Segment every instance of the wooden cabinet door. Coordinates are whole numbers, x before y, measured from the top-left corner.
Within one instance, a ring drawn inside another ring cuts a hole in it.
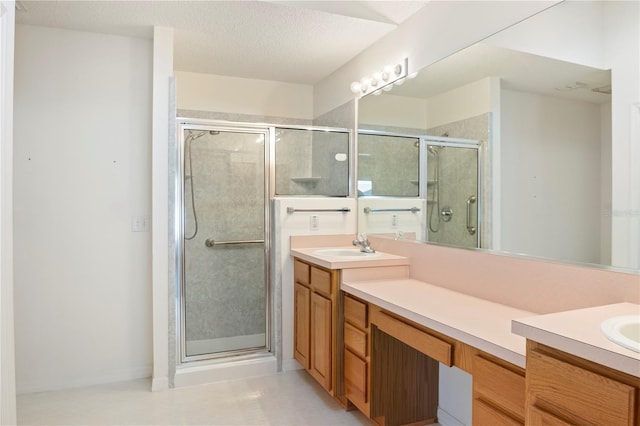
[[[565,418],[577,424],[588,424],[614,426],[629,426],[638,424],[635,420],[637,388],[535,350],[528,350],[527,355],[527,367],[526,380],[528,405],[525,424],[542,424],[539,419],[546,421],[553,416],[559,418]]]
[[[311,293],[311,344],[310,363],[311,361],[310,373],[329,393],[332,389],[332,371],[331,367],[332,361],[331,343],[332,339],[332,307],[331,300],[324,297],[316,293]]]
[[[310,359],[309,355],[310,347],[310,289],[296,282],[294,288],[294,357],[307,371],[310,367]]]

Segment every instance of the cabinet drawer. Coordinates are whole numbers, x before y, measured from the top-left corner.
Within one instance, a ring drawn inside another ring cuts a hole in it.
[[[528,424],[532,426],[574,426],[570,423],[568,423],[561,419],[545,411],[539,409],[535,407],[530,407],[529,412],[528,420]]]
[[[309,265],[298,260],[294,260],[294,281],[305,285],[309,285],[309,273],[310,267]]]
[[[367,304],[357,300],[349,296],[345,296],[344,301],[344,310],[345,320],[358,327],[363,330],[367,328],[368,326]]]
[[[483,402],[482,401],[474,400],[473,409],[473,426],[521,426],[524,424],[518,421]]]
[[[375,321],[372,319],[378,329],[408,345],[428,356],[448,366],[452,366],[452,344],[449,343],[425,331],[415,327],[388,314],[383,311],[376,311]]]
[[[576,422],[588,423],[611,426],[622,425],[631,425],[637,420],[634,411],[636,404],[636,391],[633,387],[593,372],[560,360],[535,350],[530,350],[527,355],[527,391],[529,395],[529,406],[527,412],[527,423],[533,422],[535,417],[539,416],[541,411],[559,418],[571,419],[571,423]]]
[[[345,322],[344,327],[344,342],[346,347],[362,358],[366,358],[367,354],[367,334],[360,330]]]
[[[323,270],[315,267],[311,267],[311,285],[314,291],[323,293],[328,296],[331,296],[331,277],[329,271]]]
[[[345,350],[345,359],[344,372],[347,397],[355,397],[358,399],[362,399],[365,403],[367,400],[367,363],[354,354],[349,350]]]
[[[525,402],[525,379],[524,374],[519,374],[480,356],[475,356],[473,363],[473,386],[474,398],[490,401],[494,404],[506,410],[520,419],[524,420]]]

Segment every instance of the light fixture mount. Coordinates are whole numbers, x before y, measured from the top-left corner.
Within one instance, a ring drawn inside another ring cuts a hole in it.
[[[408,75],[408,58],[406,58],[393,65],[386,65],[383,70],[374,72],[371,76],[364,76],[358,81],[352,82],[350,86],[351,91],[359,97],[362,97],[372,93],[376,94],[380,94],[382,90],[388,91],[394,83],[401,84]]]

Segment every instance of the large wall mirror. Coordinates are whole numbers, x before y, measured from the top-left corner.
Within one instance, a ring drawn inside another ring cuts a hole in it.
[[[633,261],[621,265],[611,261],[615,235],[612,231],[612,194],[616,189],[616,140],[632,141],[640,136],[634,126],[633,104],[639,100],[637,77],[639,54],[638,5],[633,2],[564,2],[419,71],[416,77],[385,91],[358,100],[358,163],[359,231],[409,233],[426,241],[457,246],[474,247],[563,261],[637,268]],[[639,158],[630,170],[639,168]],[[632,181],[628,188],[638,187]]]

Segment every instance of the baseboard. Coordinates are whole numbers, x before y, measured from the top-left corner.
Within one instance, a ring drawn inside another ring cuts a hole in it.
[[[292,358],[288,359],[283,359],[282,364],[282,371],[290,371],[303,369],[302,365]]]
[[[466,426],[461,422],[457,419],[445,411],[438,407],[437,413],[438,419],[438,423],[442,426]]]
[[[169,382],[168,377],[161,377],[159,378],[152,378],[151,389],[153,392],[160,391],[164,391],[169,389]]]
[[[71,380],[44,382],[26,382],[18,380],[16,384],[18,394],[25,394],[30,393],[52,391],[75,388],[85,387],[104,384],[142,379],[149,379],[152,375],[152,365],[135,369],[115,371],[100,375],[90,376],[84,376],[81,378],[76,378]]]
[[[188,365],[179,367],[176,371],[174,382],[175,387],[182,387],[244,378],[262,376],[277,374],[277,361],[273,354],[266,354],[231,360],[227,359],[208,363],[200,363],[193,366]]]

